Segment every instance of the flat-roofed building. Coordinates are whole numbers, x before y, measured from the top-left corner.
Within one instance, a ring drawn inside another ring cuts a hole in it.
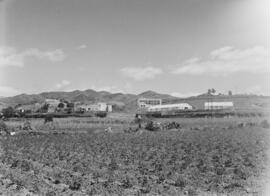
[[[139,98],[137,101],[138,107],[141,108],[147,108],[151,106],[157,105],[161,105],[162,103],[162,99],[150,98]]]
[[[90,111],[97,112],[97,111],[104,112],[112,112],[112,105],[106,103],[100,102],[96,104],[77,104],[76,106],[76,110],[79,111],[92,112]]]
[[[234,109],[234,105],[233,102],[205,102],[204,105],[205,110],[215,110],[230,109]]]

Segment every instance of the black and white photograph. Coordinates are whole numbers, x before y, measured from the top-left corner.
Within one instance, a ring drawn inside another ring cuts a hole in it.
[[[0,195],[7,196],[186,196],[270,196],[270,0],[0,0]]]

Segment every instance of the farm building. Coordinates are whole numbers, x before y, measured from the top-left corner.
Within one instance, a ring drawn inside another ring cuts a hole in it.
[[[112,112],[112,105],[106,103],[100,102],[101,103],[93,104],[86,104],[76,105],[76,110],[88,112],[95,111],[93,112],[97,111]]]
[[[162,104],[162,100],[161,99],[147,98],[139,98],[137,102],[139,108],[146,108],[151,106],[160,105]]]
[[[192,106],[187,103],[179,103],[175,104],[171,104],[157,105],[148,107],[147,110],[149,112],[158,112],[169,111],[186,110],[192,110]]]
[[[204,105],[204,109],[207,110],[214,110],[229,109],[234,109],[234,105],[233,102],[205,102]]]

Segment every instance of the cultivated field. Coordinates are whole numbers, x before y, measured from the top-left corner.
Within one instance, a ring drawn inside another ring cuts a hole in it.
[[[265,195],[265,188],[269,178],[267,168],[269,164],[270,130],[266,123],[260,123],[265,119],[259,118],[180,119],[175,118],[169,119],[154,119],[160,123],[175,121],[181,124],[181,128],[154,132],[143,130],[125,134],[126,129],[136,129],[137,125],[133,121],[132,116],[124,116],[120,115],[102,119],[96,118],[76,118],[54,119],[54,123],[44,124],[42,119],[32,119],[31,124],[35,134],[29,134],[25,131],[19,130],[24,121],[23,119],[7,121],[6,123],[11,130],[18,133],[12,136],[1,136],[0,189],[4,195],[12,194],[33,195]],[[103,131],[110,126],[111,132]]]

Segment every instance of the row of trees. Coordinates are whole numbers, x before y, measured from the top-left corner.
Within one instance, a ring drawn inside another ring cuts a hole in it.
[[[23,111],[17,110],[14,108],[10,106],[6,108],[3,108],[0,116],[7,117],[5,118],[16,117],[22,117],[26,115],[26,114],[30,114],[33,112],[30,110],[25,110]]]
[[[213,87],[212,89],[208,89],[207,91],[207,95],[212,95],[216,93],[216,91]],[[228,92],[228,96],[232,96],[232,92],[230,89]]]
[[[38,113],[47,113],[49,109],[50,105],[46,103],[39,108],[35,111],[27,110],[18,109],[23,105],[19,104],[14,107],[8,106],[10,107],[4,108],[3,108],[1,112],[1,116],[3,116],[7,118],[14,117],[22,117],[33,112]],[[70,103],[66,101],[61,101],[63,102],[60,102],[56,108],[55,108],[57,112],[72,113],[74,110],[74,103]]]
[[[61,112],[72,113],[74,110],[74,103],[66,102],[68,101],[62,101],[64,102],[60,102],[56,108],[55,107],[56,112]],[[50,105],[46,103],[42,105],[41,108],[40,107],[37,111],[37,113],[47,113],[49,109]]]

